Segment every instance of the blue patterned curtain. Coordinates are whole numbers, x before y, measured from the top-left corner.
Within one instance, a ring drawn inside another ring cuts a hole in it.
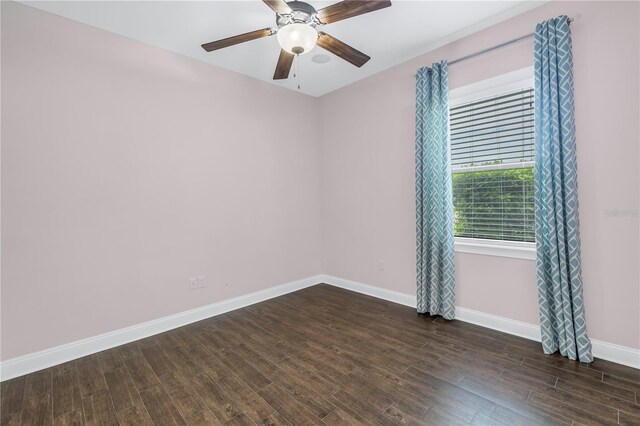
[[[453,319],[455,315],[455,292],[452,185],[450,158],[448,83],[448,66],[446,61],[433,64],[432,68],[419,68],[417,75],[416,100],[416,223],[417,245],[417,312],[443,316],[447,319]]]
[[[535,210],[537,253],[537,278],[543,351],[548,354],[558,351],[573,360],[578,359],[582,362],[592,362],[591,345],[587,335],[582,290],[577,188],[576,144],[575,133],[571,34],[567,16],[563,16],[538,24],[535,31],[534,54],[535,100]]]

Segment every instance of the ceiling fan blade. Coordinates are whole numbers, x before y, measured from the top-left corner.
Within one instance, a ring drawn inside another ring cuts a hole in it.
[[[336,55],[349,62],[357,67],[360,67],[370,60],[369,56],[348,45],[332,36],[320,31],[317,42],[317,45]]]
[[[318,19],[324,24],[328,24],[367,13],[371,12],[391,6],[391,0],[345,0],[340,2],[319,10],[317,14]]]
[[[282,14],[286,14],[291,12],[291,10],[287,4],[284,0],[263,0],[263,2],[269,6],[275,13]]]
[[[266,28],[258,30],[250,32],[207,43],[201,45],[203,49],[209,52],[245,42],[264,37],[274,34],[274,31],[270,28]]]
[[[289,75],[292,64],[294,59],[294,55],[281,49],[276,68],[274,74],[273,79],[276,80],[287,79]]]

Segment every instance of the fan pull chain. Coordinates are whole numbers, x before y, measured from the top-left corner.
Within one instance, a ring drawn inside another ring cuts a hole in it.
[[[297,82],[297,89],[300,90],[300,80],[299,61],[299,54],[296,54],[295,63],[296,61],[296,69],[294,73],[294,78],[296,78]]]

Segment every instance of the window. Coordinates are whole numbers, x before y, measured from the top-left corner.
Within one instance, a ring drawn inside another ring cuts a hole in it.
[[[452,179],[453,185],[454,223],[454,233],[457,251],[470,251],[476,253],[479,246],[491,247],[491,251],[481,250],[481,254],[513,255],[530,259],[534,253],[534,135],[534,93],[532,85],[530,68],[481,83],[481,90],[471,87],[457,90],[465,95],[457,95],[452,91],[450,111]]]

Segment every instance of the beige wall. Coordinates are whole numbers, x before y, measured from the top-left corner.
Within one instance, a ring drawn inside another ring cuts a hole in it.
[[[588,329],[592,338],[640,349],[639,217],[606,217],[605,209],[638,210],[639,206],[639,30],[639,2],[552,2],[321,98],[322,119],[334,125],[322,128],[322,192],[324,249],[323,271],[329,274],[405,293],[415,294],[414,99],[416,69],[446,58],[451,60],[533,31],[537,22],[564,14],[576,19],[571,25],[573,35],[580,209],[584,287]],[[534,261],[457,253],[456,258],[457,286],[457,306],[531,323],[539,323]],[[533,65],[533,41],[529,40],[452,66],[450,70],[450,89]],[[378,260],[385,260],[385,271],[378,271]]]
[[[110,331],[320,273],[319,230],[319,145],[315,136],[317,104],[314,99],[22,5],[2,1],[2,360]],[[292,120],[306,123],[311,129],[302,139],[281,126]],[[187,291],[188,278],[206,275],[207,289]]]

